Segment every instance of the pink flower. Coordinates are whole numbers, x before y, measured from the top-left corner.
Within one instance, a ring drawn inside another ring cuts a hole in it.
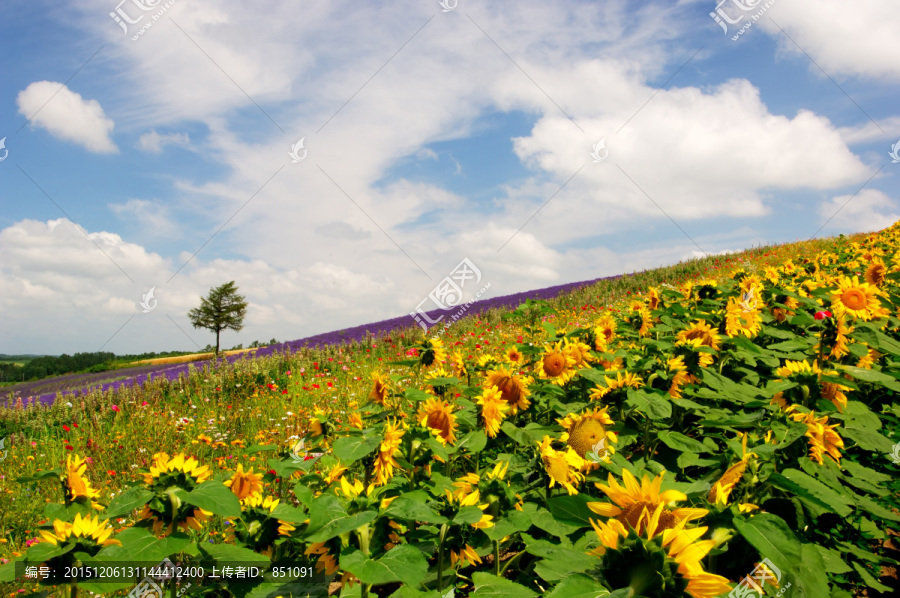
[[[92,458],[88,456],[89,457],[85,457],[85,461],[90,464],[94,463]]]
[[[149,403],[147,401],[143,401],[141,404],[142,407],[147,406]]]
[[[817,320],[822,320],[824,319],[832,316],[831,312],[827,310],[823,310],[825,311],[819,311],[815,313],[814,318]]]
[[[116,405],[112,405],[111,407],[113,411],[118,412],[120,411],[120,408]]]

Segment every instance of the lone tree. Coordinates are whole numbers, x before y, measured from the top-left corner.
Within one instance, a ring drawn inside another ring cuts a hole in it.
[[[216,345],[215,352],[218,356],[220,346],[219,337],[221,331],[229,329],[239,332],[243,327],[243,320],[246,315],[247,303],[244,296],[238,295],[235,280],[212,289],[206,298],[201,298],[201,304],[199,308],[190,309],[188,315],[194,328],[206,328],[216,333]]]

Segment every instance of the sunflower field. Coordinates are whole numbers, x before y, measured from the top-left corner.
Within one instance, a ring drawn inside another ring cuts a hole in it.
[[[5,458],[0,465],[0,585],[8,596],[45,595],[48,590],[75,595],[290,597],[327,596],[422,598],[550,596],[554,598],[772,596],[815,598],[896,595],[900,526],[900,272],[900,223],[882,232],[735,257],[708,272],[680,277],[670,269],[642,288],[588,300],[583,295],[561,302],[528,301],[514,311],[458,321],[441,338],[407,334],[318,351],[244,360],[167,382],[4,413]]]

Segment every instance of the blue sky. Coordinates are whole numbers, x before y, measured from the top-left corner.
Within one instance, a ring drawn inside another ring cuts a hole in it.
[[[695,256],[831,234],[878,230],[900,219],[898,170],[889,153],[900,138],[900,65],[891,49],[900,37],[900,15],[871,0],[847,5],[836,0],[684,2],[491,2],[293,3],[184,0],[92,0],[70,5],[39,1],[11,0],[0,5],[0,131],[8,153],[0,166],[0,353],[193,350],[210,343],[211,334],[190,327],[186,314],[211,287],[234,279],[251,304],[244,331],[224,333],[224,346],[276,337],[286,340],[410,313],[464,257],[477,265],[493,296],[678,262]],[[709,14],[716,11],[736,22],[725,33]],[[125,33],[109,15],[117,12],[135,22]],[[305,153],[296,163],[288,152],[303,137]],[[590,151],[602,139],[608,152],[596,163]],[[140,302],[152,287],[156,304],[147,312]]]

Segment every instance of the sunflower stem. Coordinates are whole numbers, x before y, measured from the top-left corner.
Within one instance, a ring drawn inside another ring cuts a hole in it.
[[[442,524],[439,535],[438,550],[438,590],[441,595],[443,595],[443,580],[444,558],[444,543],[448,529],[447,524]]]
[[[500,568],[499,540],[494,540],[493,543],[494,568],[495,576],[499,577],[501,573]]]

